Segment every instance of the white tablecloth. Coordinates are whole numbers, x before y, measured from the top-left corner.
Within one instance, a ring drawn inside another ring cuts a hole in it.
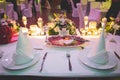
[[[36,50],[40,53],[38,54],[41,55],[39,61],[34,65],[30,67],[25,69],[12,71],[13,70],[8,70],[4,68],[3,67],[0,60],[0,76],[1,75],[27,75],[44,76],[67,77],[93,77],[100,76],[98,77],[119,76],[120,74],[120,60],[114,55],[113,57],[117,59],[118,63],[118,64],[114,69],[108,70],[100,70],[91,68],[86,66],[82,64],[79,58],[79,54],[82,53],[82,49],[80,47],[74,48],[62,48],[58,47],[48,46],[45,44],[45,36],[41,36],[37,37],[36,36],[32,36],[30,37],[29,37],[33,47],[36,48],[42,48],[45,50]],[[116,51],[119,55],[120,57],[120,45],[119,40],[120,42],[120,36],[114,36],[110,35],[106,37],[106,47],[107,51],[109,51],[113,53],[113,51]],[[0,49],[1,48],[3,52],[4,50],[4,55],[2,56],[10,55],[11,57],[16,48],[16,43],[18,42],[13,42],[15,43],[12,43],[4,45],[0,45]],[[83,37],[90,40],[91,41],[87,43],[85,49],[92,47],[98,41],[98,37]],[[66,52],[68,52],[68,50],[71,55],[72,71],[69,71],[68,60],[66,57]],[[45,61],[44,65],[43,70],[42,72],[39,72],[41,66],[42,60],[42,58],[46,51],[48,54]],[[116,43],[114,43],[108,41],[112,38],[113,38],[117,41],[117,45]]]

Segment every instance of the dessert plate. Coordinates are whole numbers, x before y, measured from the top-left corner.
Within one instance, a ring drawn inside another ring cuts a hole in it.
[[[109,52],[108,55],[109,53],[109,58],[108,63],[107,63],[103,65],[94,63],[95,62],[90,61],[88,57],[87,56],[86,52],[82,52],[82,54],[80,54],[79,59],[83,64],[91,68],[103,70],[109,69],[113,69],[116,65],[117,67],[117,61],[113,54]]]
[[[11,56],[10,58],[9,55],[2,58],[1,63],[2,61],[2,66],[7,69],[12,70],[18,70],[27,68],[35,64],[39,61],[40,57],[41,56],[37,53],[36,55],[35,53],[33,60],[25,64],[20,65],[16,65],[15,66],[14,61]]]

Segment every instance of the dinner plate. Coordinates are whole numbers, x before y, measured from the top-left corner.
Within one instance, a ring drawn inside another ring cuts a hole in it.
[[[109,57],[109,59],[107,64],[101,65],[102,64],[97,64],[89,60],[87,56],[87,53],[81,52],[83,53],[79,55],[79,60],[85,65],[91,68],[103,70],[107,70],[105,69],[109,70],[107,69],[113,69],[116,65],[117,67],[117,61],[113,54],[109,52],[108,51]]]
[[[27,68],[35,64],[39,61],[40,57],[41,56],[37,53],[36,55],[35,53],[33,60],[25,64],[20,65],[16,65],[15,66],[14,61],[11,56],[10,58],[9,55],[2,58],[1,63],[2,61],[2,66],[7,69],[12,70],[18,70]]]
[[[87,42],[89,41],[84,39],[83,38],[78,36],[72,36],[74,35],[70,36],[50,36],[49,35],[47,44],[48,46],[57,47],[69,47],[67,48],[72,47],[80,47],[86,43]]]

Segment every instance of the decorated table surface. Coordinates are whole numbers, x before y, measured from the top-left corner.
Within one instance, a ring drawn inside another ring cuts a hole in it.
[[[95,45],[98,40],[99,37],[91,36],[81,37],[89,41],[84,44],[80,46],[74,47],[63,47],[49,46],[45,41],[46,37],[44,36],[29,36],[30,41],[34,49],[34,53],[38,55],[34,61],[28,64],[27,63],[21,66],[19,65],[15,66],[11,65],[13,66],[12,69],[10,67],[6,67],[6,66],[9,61],[8,61],[13,55],[15,51],[16,47],[17,41],[12,43],[1,45],[0,46],[1,50],[4,51],[3,57],[0,60],[0,75],[25,75],[40,76],[44,76],[61,77],[98,77],[96,76],[100,77],[119,76],[120,74],[120,59],[119,59],[115,56],[114,51],[120,56],[120,45],[119,40],[120,42],[120,36],[107,35],[105,39],[106,43],[106,50],[112,55],[112,59],[114,58],[116,65],[110,68],[108,67],[110,66],[106,67],[102,67],[102,68],[98,66],[99,67],[94,67],[83,65],[86,64],[82,62],[81,59],[87,51],[88,50]],[[68,53],[70,54],[70,58],[72,69],[73,70],[69,70],[70,65],[69,67],[68,59],[66,56],[67,52]],[[44,55],[47,51],[48,54],[46,56],[43,67],[42,71],[40,71],[41,66],[43,62],[43,59]],[[117,42],[115,43],[110,41],[111,38],[115,38],[113,39]],[[83,46],[84,46],[84,49],[80,47]],[[3,62],[7,62],[7,63],[3,63]],[[111,63],[110,65],[112,66]],[[6,61],[3,61],[4,60]]]

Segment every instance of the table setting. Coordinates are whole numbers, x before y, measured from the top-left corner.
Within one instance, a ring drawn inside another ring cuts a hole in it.
[[[0,59],[0,74],[3,75],[27,75],[38,76],[65,77],[103,77],[108,76],[106,77],[115,76],[119,76],[120,74],[120,60],[119,62],[120,51],[119,47],[120,45],[119,40],[120,42],[120,37],[116,35],[114,36],[114,40],[118,42],[116,43],[118,44],[110,42],[112,35],[113,34],[105,35],[105,26],[102,26],[102,30],[100,35],[96,36],[97,35],[91,36],[77,35],[73,34],[73,35],[67,33],[67,32],[63,34],[59,33],[56,35],[49,35],[46,30],[46,35],[29,35],[28,29],[20,27],[19,32],[18,39],[16,42],[5,44],[0,45],[0,54],[2,54],[1,58]],[[52,29],[47,28],[48,32]],[[65,22],[62,16],[62,19],[63,23]],[[68,30],[63,29],[63,32]]]

